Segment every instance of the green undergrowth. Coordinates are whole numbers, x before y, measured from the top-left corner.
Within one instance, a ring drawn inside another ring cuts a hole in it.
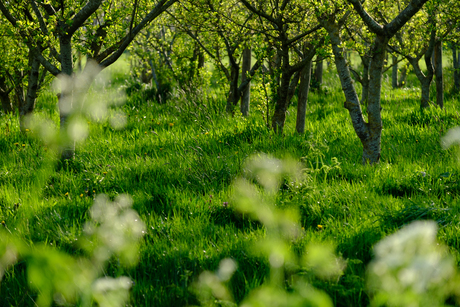
[[[225,116],[225,97],[219,92],[177,92],[166,105],[142,100],[142,94],[134,93],[122,108],[128,122],[124,129],[116,130],[107,123],[90,123],[89,139],[78,145],[75,159],[67,163],[53,163],[50,171],[46,172],[48,149],[31,131],[20,134],[16,116],[0,117],[0,219],[7,231],[22,238],[27,244],[46,243],[76,256],[82,253],[77,243],[95,196],[103,192],[112,199],[124,193],[132,196],[135,209],[147,226],[140,247],[140,261],[137,267],[128,269],[120,266],[118,259],[112,259],[105,272],[107,276],[127,275],[134,281],[130,305],[135,306],[181,306],[198,304],[197,297],[189,288],[203,270],[215,270],[222,259],[230,257],[238,263],[238,268],[229,284],[236,300],[240,302],[247,293],[265,281],[269,266],[267,260],[251,254],[249,247],[266,234],[261,224],[236,211],[232,203],[232,181],[242,173],[245,160],[254,154],[265,153],[281,159],[289,157],[301,162],[305,179],[295,183],[287,182],[281,186],[276,199],[278,207],[299,207],[302,237],[293,243],[291,249],[300,250],[310,242],[332,242],[347,263],[345,274],[337,281],[314,280],[313,285],[327,291],[336,306],[365,306],[370,301],[364,285],[365,267],[373,257],[372,248],[375,243],[413,220],[433,219],[440,225],[439,238],[457,255],[460,248],[459,216],[460,172],[456,148],[442,150],[439,138],[460,122],[458,98],[452,97],[446,101],[444,111],[434,108],[421,112],[418,105],[419,93],[417,89],[384,90],[382,94],[383,127],[381,164],[374,166],[361,166],[361,145],[352,127],[348,113],[343,107],[343,96],[338,82],[331,75],[322,90],[310,92],[305,135],[295,134],[295,102],[288,112],[286,127],[282,137],[267,130],[262,111],[255,110],[249,118]],[[1,306],[33,306],[38,293],[28,290],[24,263],[20,262],[6,271],[0,289]],[[37,103],[37,112],[57,121],[52,92],[42,92]],[[39,175],[47,177],[45,186],[34,187],[34,179]],[[39,202],[32,205],[26,201],[32,192],[39,194]]]

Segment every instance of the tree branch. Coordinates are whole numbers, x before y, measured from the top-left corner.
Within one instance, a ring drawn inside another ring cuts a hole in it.
[[[248,73],[246,80],[242,82],[238,88],[238,93],[242,94],[243,92],[251,81],[257,70],[262,66],[263,62],[263,60],[257,60],[257,62],[256,62]]]
[[[136,27],[121,40],[115,45],[120,44],[115,50],[107,59],[103,58],[101,59],[100,66],[104,68],[110,65],[116,61],[123,53],[132,41],[137,34],[149,23],[165,11],[178,0],[161,0],[141,21]],[[108,52],[107,56],[110,54]]]
[[[102,2],[102,0],[91,0],[72,18],[70,27],[66,29],[68,33],[65,33],[65,35],[72,36],[83,24],[94,12],[98,9]]]
[[[389,37],[391,37],[397,33],[404,25],[413,16],[419,11],[428,0],[412,0],[407,7],[394,18],[391,22],[384,26],[385,33]],[[358,0],[348,0],[351,1],[360,1]]]
[[[322,26],[321,25],[317,25],[312,29],[301,34],[300,34],[293,38],[287,41],[288,46],[289,45],[306,36],[322,28]]]
[[[378,35],[385,35],[384,27],[377,22],[367,13],[361,4],[360,0],[347,0],[348,2],[352,4],[355,10],[370,29],[372,32]]]
[[[240,0],[241,3],[245,6],[252,12],[259,16],[260,16],[277,25],[278,23],[278,21],[271,16],[262,11],[258,10],[247,1],[245,0]]]

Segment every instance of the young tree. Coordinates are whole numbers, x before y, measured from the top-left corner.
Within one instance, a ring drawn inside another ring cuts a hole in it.
[[[43,84],[46,74],[44,70],[40,71],[40,64],[37,58],[27,47],[23,42],[15,38],[18,33],[7,21],[4,16],[0,16],[2,20],[2,25],[0,28],[0,35],[2,39],[0,42],[0,47],[3,51],[0,57],[0,99],[2,103],[2,108],[5,113],[13,112],[16,108],[18,109],[20,126],[21,130],[25,130],[24,118],[33,111],[37,92]],[[12,103],[10,94],[15,94],[16,103]],[[23,88],[27,89],[26,93]]]
[[[223,2],[214,0],[202,0],[198,1],[187,1],[178,6],[174,12],[174,16],[177,21],[177,26],[195,40],[216,66],[224,75],[228,83],[228,91],[226,111],[232,115],[236,106],[245,92],[247,96],[249,83],[252,78],[261,65],[262,61],[258,59],[251,68],[250,56],[248,54],[250,46],[251,36],[249,35],[248,22],[252,17],[236,0]],[[244,115],[249,109],[244,104],[240,109]],[[242,64],[245,72],[243,77],[240,83],[240,77],[242,73]]]
[[[306,55],[299,61],[293,62],[291,54],[293,50],[298,49],[305,40],[307,36],[315,32],[321,28],[316,22],[316,20],[310,20],[305,18],[312,15],[312,6],[308,5],[302,1],[291,0],[279,1],[278,0],[269,2],[260,0],[251,2],[246,0],[239,0],[247,9],[258,17],[258,26],[253,29],[266,36],[266,41],[275,48],[276,54],[279,58],[280,67],[279,68],[280,80],[279,85],[276,90],[277,96],[275,102],[275,108],[272,120],[272,127],[276,133],[282,133],[284,128],[286,117],[286,112],[290,102],[290,91],[291,79],[295,73],[303,69],[311,60],[315,54],[316,47],[323,43],[319,40],[312,40],[310,43],[314,46],[311,57]]]
[[[443,92],[442,53],[442,41],[448,38],[452,32],[456,23],[449,8],[455,6],[449,1],[435,2],[429,5],[426,5],[422,11],[420,11],[418,18],[410,21],[404,26],[404,30],[397,34],[390,44],[390,48],[395,52],[406,58],[412,67],[421,85],[421,100],[420,105],[421,109],[429,107],[430,99],[430,87],[434,76],[436,76],[437,91],[437,105],[443,108]],[[423,57],[426,68],[426,73],[422,70],[419,62]],[[409,39],[414,36],[422,38],[418,40]]]

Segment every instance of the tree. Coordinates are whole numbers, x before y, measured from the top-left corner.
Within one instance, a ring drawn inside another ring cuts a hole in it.
[[[453,30],[458,22],[458,16],[455,12],[456,5],[450,1],[446,0],[441,2],[434,2],[424,7],[420,12],[418,18],[410,21],[406,24],[401,32],[397,34],[390,44],[390,48],[395,52],[406,58],[412,67],[421,85],[421,98],[420,107],[423,109],[429,107],[430,101],[430,87],[434,76],[436,75],[437,93],[437,105],[443,108],[442,53],[442,41],[449,39]],[[423,57],[426,68],[426,73],[422,70],[419,62]],[[420,37],[420,40],[412,40],[411,37]]]
[[[304,68],[311,60],[315,54],[316,48],[322,44],[322,40],[316,39],[310,42],[314,47],[308,55],[307,54],[299,61],[292,63],[291,52],[300,46],[306,37],[315,32],[321,28],[314,20],[306,19],[307,17],[312,15],[312,7],[301,1],[291,0],[269,2],[260,0],[251,2],[244,0],[239,0],[247,9],[258,17],[259,22],[258,27],[254,27],[254,31],[257,31],[265,36],[270,45],[274,47],[279,58],[280,82],[276,89],[277,95],[275,102],[275,108],[272,120],[272,127],[276,133],[282,133],[285,125],[286,113],[290,101],[289,96],[291,80],[294,74]]]
[[[236,0],[223,2],[214,0],[203,0],[199,1],[191,1],[183,2],[181,6],[178,6],[174,12],[174,17],[177,22],[177,26],[195,40],[216,66],[224,75],[228,83],[228,92],[226,110],[229,114],[233,114],[235,107],[246,91],[246,100],[248,97],[248,87],[250,81],[262,64],[261,60],[256,61],[251,67],[249,52],[251,38],[247,24],[252,17]],[[249,109],[244,105],[240,109],[244,115]],[[244,77],[240,79],[243,64]],[[242,55],[246,52],[246,56]]]
[[[14,28],[1,16],[3,25],[0,29],[0,35],[2,39],[0,43],[0,47],[3,51],[0,57],[0,99],[2,104],[2,108],[5,113],[13,112],[17,108],[19,113],[20,127],[23,132],[25,129],[24,118],[32,112],[35,106],[35,99],[38,91],[44,82],[46,74],[45,70],[40,71],[40,65],[36,57],[21,40],[14,39],[17,34]],[[13,104],[10,97],[14,92],[16,103]],[[27,88],[26,93],[23,88]]]
[[[134,0],[132,5],[114,3],[101,0],[90,0],[86,2],[76,1],[51,1],[47,2],[32,0],[24,3],[6,2],[0,2],[0,9],[5,17],[19,33],[21,38],[28,47],[32,55],[54,76],[63,75],[71,81],[74,69],[73,55],[77,49],[88,58],[84,71],[87,73],[86,84],[82,84],[79,90],[84,93],[90,86],[98,71],[91,68],[88,63],[96,63],[100,69],[106,68],[118,59],[141,30],[178,0],[160,0],[153,4],[148,1]],[[63,131],[66,127],[68,118],[72,111],[72,94],[74,90],[72,81],[64,83],[68,86],[62,88],[59,96],[60,126]],[[62,157],[68,159],[74,156],[74,146],[68,146],[63,150]],[[60,70],[54,63],[56,59],[60,63]],[[72,44],[76,41],[80,44]]]
[[[375,34],[372,44],[371,62],[369,68],[368,121],[365,121],[361,109],[361,105],[352,81],[349,68],[344,57],[344,51],[343,44],[340,33],[341,28],[350,14],[350,11],[340,14],[347,6],[336,3],[328,7],[317,7],[316,11],[321,23],[328,33],[335,58],[335,62],[345,96],[345,100],[344,107],[349,111],[354,129],[360,140],[363,145],[363,149],[362,162],[372,164],[378,163],[380,159],[381,147],[381,136],[382,126],[380,97],[382,81],[382,75],[386,51],[388,47],[388,42],[422,7],[429,0],[412,0],[405,9],[400,12],[389,22],[383,25],[378,23],[367,11],[363,6],[359,0],[346,0],[353,6],[353,11],[357,13],[366,25],[369,30]],[[367,2],[367,5],[372,5],[372,3]]]

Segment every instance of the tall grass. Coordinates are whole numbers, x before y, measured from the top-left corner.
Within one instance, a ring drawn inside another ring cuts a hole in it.
[[[231,182],[242,173],[242,166],[247,157],[260,153],[268,153],[277,158],[290,157],[302,163],[306,179],[299,184],[283,183],[276,199],[276,207],[300,206],[300,224],[305,234],[291,245],[293,250],[299,250],[311,242],[332,242],[338,246],[337,250],[348,262],[344,275],[337,281],[312,280],[314,285],[326,291],[331,297],[335,306],[364,306],[370,302],[364,285],[365,267],[371,259],[374,244],[413,220],[431,219],[437,221],[440,228],[439,239],[458,255],[460,244],[458,238],[460,178],[457,149],[442,150],[439,139],[452,127],[459,125],[459,97],[451,97],[445,102],[445,110],[431,109],[421,113],[419,106],[419,91],[416,87],[393,90],[385,82],[382,95],[383,119],[382,156],[380,165],[370,167],[360,165],[362,148],[354,132],[347,112],[343,107],[343,95],[334,72],[329,70],[322,92],[312,92],[309,98],[306,133],[302,136],[295,133],[295,102],[288,112],[284,136],[275,135],[265,127],[264,114],[255,109],[249,118],[227,116],[224,112],[225,96],[219,92],[176,92],[166,105],[143,100],[142,95],[134,93],[122,108],[126,116],[127,124],[124,130],[117,130],[107,123],[90,123],[89,139],[77,146],[75,159],[66,164],[53,166],[43,186],[34,186],[37,171],[43,167],[50,149],[34,136],[35,132],[20,133],[17,118],[10,115],[0,117],[0,220],[7,231],[19,237],[28,244],[45,243],[77,256],[83,252],[74,241],[82,234],[83,225],[90,219],[88,211],[98,193],[103,193],[112,198],[125,193],[132,196],[135,208],[146,225],[146,232],[140,245],[140,262],[136,268],[125,268],[114,257],[103,274],[115,277],[127,274],[134,282],[130,304],[134,306],[181,306],[198,304],[198,297],[189,287],[204,270],[215,271],[223,258],[231,258],[239,264],[229,284],[236,302],[240,302],[248,292],[261,284],[267,276],[269,267],[267,260],[249,253],[248,248],[265,236],[265,226],[234,210]],[[24,263],[18,263],[6,271],[0,287],[0,303],[6,306],[34,306],[38,293],[28,289]],[[57,122],[54,94],[44,90],[38,99],[36,112]],[[40,202],[32,204],[26,200],[33,190],[39,194]],[[125,78],[121,71],[112,85],[120,86]]]

